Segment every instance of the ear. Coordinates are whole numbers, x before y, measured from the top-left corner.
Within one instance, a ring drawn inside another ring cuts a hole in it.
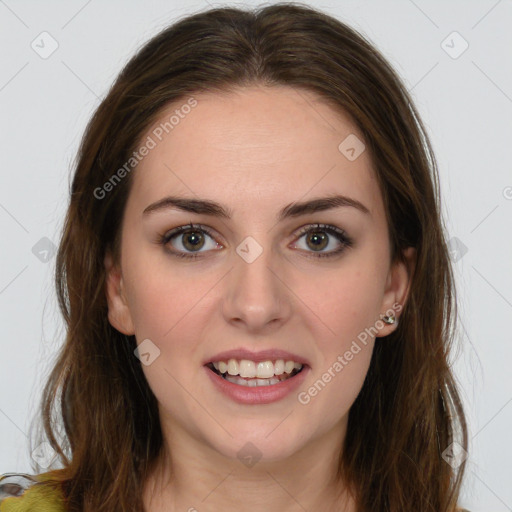
[[[133,322],[126,299],[124,292],[124,286],[122,274],[120,268],[114,264],[110,251],[105,256],[104,262],[106,270],[106,293],[108,305],[108,318],[111,325],[123,334],[130,335],[135,334]]]
[[[392,266],[388,275],[381,311],[381,315],[394,315],[396,319],[395,324],[389,324],[382,322],[385,325],[379,330],[379,334],[375,337],[383,337],[388,335],[397,327],[400,314],[404,307],[407,300],[415,267],[416,255],[416,249],[413,247],[407,247],[403,252],[403,261],[398,260]]]

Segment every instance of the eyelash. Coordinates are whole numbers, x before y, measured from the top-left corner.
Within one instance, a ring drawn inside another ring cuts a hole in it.
[[[316,223],[318,224],[309,225],[302,228],[297,235],[298,239],[310,232],[320,231],[332,235],[342,243],[341,247],[333,251],[325,253],[310,251],[305,251],[313,253],[309,257],[317,258],[328,257],[334,257],[338,255],[348,248],[353,246],[353,239],[346,234],[343,230],[331,225]],[[214,240],[213,234],[206,226],[190,224],[179,227],[158,236],[158,243],[165,247],[173,238],[181,234],[191,231],[199,231],[206,234]],[[170,255],[191,260],[201,257],[201,252],[191,253],[185,253],[169,249]]]

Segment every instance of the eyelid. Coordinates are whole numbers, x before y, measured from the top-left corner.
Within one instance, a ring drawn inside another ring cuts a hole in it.
[[[318,223],[309,223],[294,231],[293,235],[295,242],[304,235],[315,230],[323,231],[336,238],[341,245],[341,248],[325,252],[307,251],[300,250],[300,252],[309,253],[307,255],[315,258],[322,257],[334,257],[341,254],[346,249],[353,246],[353,240],[344,230],[333,225]],[[204,233],[214,240],[216,244],[222,246],[219,248],[224,248],[223,244],[218,242],[216,232],[207,226],[190,222],[189,224],[179,226],[170,230],[159,236],[157,242],[163,246],[167,246],[171,239],[179,235],[187,232],[196,230]],[[198,257],[202,257],[201,254],[211,252],[209,251],[185,252],[173,249],[166,249],[173,255],[182,258],[194,259]]]
[[[158,235],[159,241],[162,241],[162,243],[168,243],[169,240],[174,237],[185,232],[197,230],[205,233],[213,239],[222,238],[217,232],[213,230],[213,229],[201,224],[196,224],[191,222],[191,223],[179,226],[175,228],[168,230],[161,235]]]
[[[349,239],[348,234],[344,230],[333,225],[322,223],[311,223],[306,225],[299,228],[298,232],[295,232],[294,236],[301,236],[306,233],[307,233],[316,229],[320,231],[323,230],[329,232],[334,232],[339,235],[348,239]]]

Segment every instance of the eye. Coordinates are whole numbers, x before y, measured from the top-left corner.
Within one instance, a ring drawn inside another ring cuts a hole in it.
[[[353,240],[342,230],[334,226],[322,224],[317,224],[306,226],[299,231],[299,239],[303,238],[306,245],[305,251],[310,253],[313,252],[312,257],[333,257],[339,254],[349,247],[353,247]],[[325,249],[331,247],[331,251],[321,252]],[[294,247],[299,246],[295,242]],[[312,248],[312,250],[307,250]]]
[[[176,228],[159,236],[158,241],[161,245],[167,247],[169,252],[174,256],[182,258],[194,259],[200,257],[201,253],[224,247],[214,240],[212,232],[206,226],[190,224]],[[303,238],[307,247],[301,247],[299,243],[295,242],[292,247],[300,249],[307,253],[309,257],[334,257],[353,245],[353,240],[342,230],[334,226],[322,224],[316,224],[303,227],[298,234],[299,240]],[[329,251],[323,250],[330,247]]]
[[[165,246],[170,245],[176,249],[169,248],[169,250],[174,256],[193,259],[198,257],[198,253],[223,247],[222,245],[214,241],[212,233],[203,226],[190,224],[181,226],[170,231],[159,237],[159,243]],[[204,247],[206,251],[201,251]],[[211,240],[209,243],[208,238]]]

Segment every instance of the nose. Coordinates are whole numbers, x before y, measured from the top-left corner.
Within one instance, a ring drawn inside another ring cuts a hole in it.
[[[272,250],[262,247],[263,250],[256,259],[246,258],[241,251],[233,254],[234,266],[228,274],[223,307],[223,314],[226,321],[236,327],[243,328],[252,334],[265,333],[285,323],[289,319],[291,308],[291,291],[286,285],[286,278],[282,266],[277,264],[277,258]],[[255,250],[253,245],[250,250]]]

